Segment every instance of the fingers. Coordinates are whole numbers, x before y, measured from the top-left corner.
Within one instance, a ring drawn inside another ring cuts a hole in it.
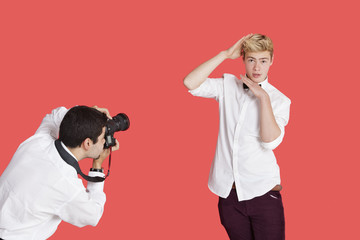
[[[254,34],[251,33],[247,35],[242,37],[242,38],[238,41],[242,43],[243,42],[253,36]]]
[[[253,36],[255,34],[251,33],[247,35],[242,38],[243,41],[247,40]]]
[[[253,34],[251,33],[245,36],[240,39],[240,44],[242,45],[244,42],[245,41],[249,39],[249,38],[253,36]]]
[[[259,84],[255,82],[246,76],[240,75],[242,82],[248,86],[251,91],[254,95],[255,97],[260,98],[261,98],[267,94],[264,89],[259,86]]]
[[[106,114],[106,115],[109,119],[113,119],[112,118],[108,110],[109,109],[104,108],[100,108],[95,105],[96,106],[91,107],[94,108],[101,112]]]
[[[251,33],[249,34],[245,37],[247,39],[253,36],[255,34]]]
[[[232,47],[228,49],[229,56],[232,60],[233,59],[240,57],[244,41],[250,38],[250,37],[254,35],[252,33],[243,37],[235,43]]]
[[[243,43],[244,39],[244,37],[242,38],[235,43],[234,46],[235,48],[235,46],[238,47]]]
[[[262,88],[260,87],[259,87],[258,83],[255,82],[249,78],[245,75],[244,77],[244,75],[240,75],[242,82],[246,84],[253,92],[254,90],[254,88]]]
[[[240,75],[242,81],[247,85],[249,86],[247,87],[250,87],[255,83],[245,75],[244,77],[244,75]]]
[[[119,143],[117,139],[115,139],[116,143],[116,145],[112,147],[112,151],[115,151],[119,149]]]
[[[226,51],[226,53],[228,57],[228,58],[232,59],[236,59],[236,58],[240,57],[240,50],[242,43],[242,39],[241,39],[238,41],[231,47]]]
[[[251,33],[249,34],[245,36],[244,36],[233,45],[234,47],[237,46],[241,45],[244,41],[248,39],[254,35],[255,34]]]

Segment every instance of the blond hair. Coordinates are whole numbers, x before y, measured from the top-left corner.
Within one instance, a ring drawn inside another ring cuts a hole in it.
[[[241,55],[245,60],[245,54],[248,52],[254,52],[269,51],[271,59],[272,59],[273,55],[273,45],[272,40],[268,37],[264,35],[260,34],[255,34],[245,40],[244,41],[241,47]]]

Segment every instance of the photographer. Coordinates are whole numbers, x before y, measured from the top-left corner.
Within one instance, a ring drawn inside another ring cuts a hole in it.
[[[20,145],[9,164],[0,178],[0,239],[10,240],[33,239],[48,239],[54,232],[62,220],[79,227],[89,225],[96,226],[102,215],[106,198],[104,191],[104,176],[102,164],[110,153],[110,149],[104,149],[105,126],[110,115],[107,109],[95,107],[77,106],[68,110],[63,107],[53,110],[51,114],[46,115],[36,133]],[[88,182],[86,190],[77,174],[77,170],[64,159],[64,154],[78,165],[77,161],[87,158],[93,158],[93,164],[89,174],[90,178],[95,177],[103,180],[98,182]],[[111,150],[118,150],[119,146],[118,140]]]

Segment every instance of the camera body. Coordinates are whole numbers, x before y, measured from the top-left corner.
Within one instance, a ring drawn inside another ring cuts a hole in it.
[[[123,113],[119,113],[111,119],[108,120],[105,126],[105,140],[104,149],[106,149],[116,145],[116,140],[114,137],[114,133],[118,131],[125,131],[129,128],[130,124],[130,123],[129,119],[127,115]]]

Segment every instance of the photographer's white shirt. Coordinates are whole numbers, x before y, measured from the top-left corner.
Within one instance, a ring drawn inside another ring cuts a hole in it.
[[[0,238],[7,240],[40,240],[49,238],[56,230],[62,220],[77,226],[82,227],[86,225],[96,225],[100,219],[102,215],[106,198],[104,191],[103,193],[104,182],[98,183],[88,182],[86,190],[81,179],[79,179],[75,169],[64,161],[56,150],[54,142],[58,136],[59,127],[62,120],[67,111],[63,106],[54,110],[44,118],[39,128],[34,135],[21,144],[15,153],[11,161],[3,173],[0,178]],[[104,177],[104,173],[90,172],[89,176],[99,176]]]
[[[284,128],[287,124],[289,119],[290,105],[291,101],[283,94],[269,83],[267,79],[261,83],[262,88],[268,93],[271,103],[277,124],[281,130],[281,134],[278,138],[271,142],[267,143],[261,141],[260,134],[259,114],[260,106],[256,97],[252,94],[251,90],[244,90],[242,81],[230,74],[224,74],[223,78],[209,78],[196,89],[188,91],[193,95],[208,98],[214,98],[219,104],[219,111],[220,121],[218,137],[215,155],[211,167],[208,184],[210,190],[217,195],[225,199],[230,193],[233,183],[235,183],[239,201],[251,199],[255,197],[260,196],[271,190],[275,185],[280,184],[280,171],[273,151],[282,141],[285,132]]]

